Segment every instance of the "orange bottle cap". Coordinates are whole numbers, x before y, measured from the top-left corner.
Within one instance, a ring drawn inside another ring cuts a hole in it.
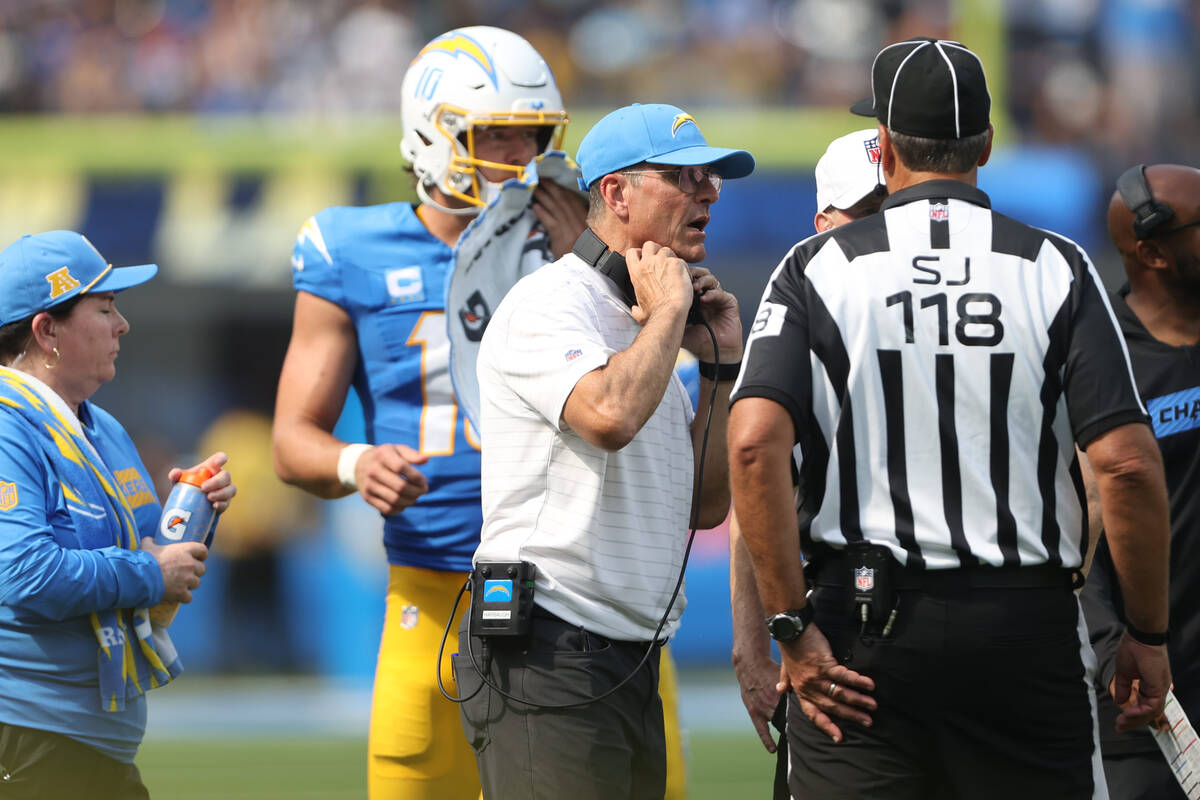
[[[185,470],[180,477],[178,482],[188,484],[199,487],[207,480],[217,473],[210,468],[206,466],[193,470]]]

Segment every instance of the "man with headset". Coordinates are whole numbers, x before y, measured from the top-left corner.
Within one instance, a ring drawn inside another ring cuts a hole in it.
[[[1119,179],[1108,209],[1108,229],[1129,281],[1110,298],[1128,349],[1139,394],[1146,407],[1165,468],[1171,519],[1170,625],[1167,646],[1177,701],[1194,723],[1200,720],[1200,589],[1197,582],[1200,559],[1200,362],[1200,178],[1200,170],[1182,165],[1165,164],[1128,169]],[[1119,712],[1109,692],[1115,669],[1115,651],[1125,625],[1124,601],[1106,539],[1101,539],[1081,597],[1098,663],[1096,685],[1104,768],[1113,799],[1185,797],[1173,772],[1146,727],[1117,733],[1113,723]]]
[[[465,728],[475,752],[486,798],[662,798],[665,772],[662,710],[657,691],[659,645],[676,630],[684,602],[679,590],[689,527],[709,528],[724,520],[729,503],[725,431],[728,390],[741,356],[741,328],[736,301],[706,269],[691,266],[705,257],[706,228],[723,180],[749,175],[755,163],[748,152],[708,146],[693,116],[669,105],[632,105],[608,114],[586,134],[576,155],[590,196],[588,226],[570,254],[520,281],[503,299],[484,335],[478,361],[483,437],[483,529],[474,564],[480,573],[493,562],[528,562],[535,572],[531,629],[525,636],[480,638],[478,628],[460,627],[459,653],[455,658]],[[700,402],[695,412],[673,368],[681,346],[700,358]],[[695,296],[704,325],[688,322]]]

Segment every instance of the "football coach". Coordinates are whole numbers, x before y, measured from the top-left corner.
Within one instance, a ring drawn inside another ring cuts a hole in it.
[[[767,619],[782,652],[781,687],[789,690],[790,789],[797,798],[1106,797],[1090,689],[1095,663],[1073,586],[1087,548],[1085,501],[1075,444],[1085,449],[1097,477],[1109,545],[1126,601],[1127,625],[1116,654],[1116,701],[1127,701],[1132,680],[1140,680],[1139,698],[1122,713],[1118,726],[1143,725],[1159,713],[1171,678],[1163,644],[1167,627],[1167,503],[1161,460],[1134,385],[1126,350],[1102,285],[1086,253],[1070,240],[995,213],[975,179],[993,144],[989,94],[978,56],[956,42],[919,38],[886,46],[872,63],[873,98],[855,107],[878,119],[882,165],[889,196],[880,213],[799,242],[786,256],[766,286],[731,400],[730,449],[733,494]],[[788,460],[795,452],[801,479],[801,507],[794,506]],[[801,569],[801,548],[812,559],[812,593]]]
[[[701,263],[707,255],[706,229],[725,180],[745,177],[755,168],[750,152],[708,145],[693,115],[666,104],[633,104],[607,114],[584,136],[576,156],[590,194],[587,227],[571,252],[523,279],[504,297],[484,335],[477,365],[481,398],[483,530],[475,561],[477,572],[491,563],[516,562],[534,567],[531,628],[517,637],[488,636],[486,657],[481,628],[461,629],[456,662],[465,732],[476,751],[484,797],[587,800],[662,800],[666,770],[662,710],[658,690],[660,645],[677,629],[685,598],[680,591],[689,528],[720,525],[729,509],[728,455],[725,447],[728,400],[742,352],[742,329],[736,300]],[[695,411],[673,367],[682,347],[699,358],[700,401]],[[696,306],[704,324],[688,313]]]

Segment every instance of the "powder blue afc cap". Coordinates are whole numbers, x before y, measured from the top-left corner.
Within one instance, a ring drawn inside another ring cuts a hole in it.
[[[22,320],[85,293],[116,292],[148,281],[157,273],[158,267],[152,264],[115,268],[105,260],[86,238],[72,231],[58,230],[34,235],[27,234],[0,252],[0,326]]]
[[[678,107],[665,104],[632,104],[609,113],[593,126],[584,137],[578,148],[576,160],[582,170],[582,182],[585,189],[607,174],[642,162],[674,166],[709,165],[723,178],[730,179],[745,177],[753,172],[755,164],[753,156],[748,151],[708,146],[695,119]]]

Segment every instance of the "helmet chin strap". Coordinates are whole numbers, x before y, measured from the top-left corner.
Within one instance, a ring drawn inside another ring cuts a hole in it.
[[[423,203],[430,205],[446,213],[454,215],[476,215],[480,213],[490,200],[500,192],[503,182],[498,183],[486,180],[480,172],[479,185],[483,191],[483,205],[471,205],[459,208],[452,208],[442,204],[431,197],[424,181],[417,180],[416,192]]]
[[[416,192],[423,204],[429,205],[445,213],[453,215],[476,215],[483,210],[481,206],[470,205],[465,207],[450,207],[443,204],[432,198],[427,189],[423,181],[417,181]]]

